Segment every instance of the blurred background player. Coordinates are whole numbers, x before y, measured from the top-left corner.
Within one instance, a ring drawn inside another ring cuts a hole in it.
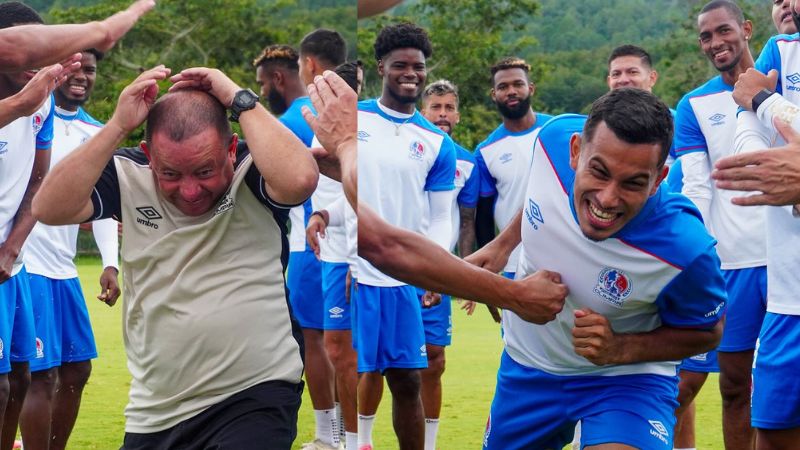
[[[21,422],[36,431],[25,436],[25,448],[64,449],[76,420],[84,387],[91,372],[91,359],[96,358],[97,353],[89,316],[74,260],[77,252],[78,225],[52,226],[36,223],[24,247],[24,262],[29,275],[36,329],[37,356],[30,362],[31,382],[22,411]],[[54,166],[65,156],[100,130],[102,124],[89,115],[82,107],[92,93],[97,74],[97,64],[104,54],[92,49],[82,52],[81,67],[53,92],[56,102],[50,167]],[[120,292],[118,281],[118,223],[111,218],[92,223],[95,240],[100,251],[104,269],[100,277],[101,294],[97,297],[113,306]]]
[[[334,370],[325,350],[323,337],[324,313],[320,262],[306,243],[305,232],[313,207],[309,198],[305,203],[290,210],[290,233],[289,237],[290,253],[286,280],[293,312],[303,330],[305,346],[305,376],[315,415],[316,428],[315,437],[323,442],[332,443],[335,438],[338,444],[338,432],[333,432],[338,422],[335,414],[334,395]],[[288,45],[270,45],[265,48],[262,53],[254,62],[258,82],[261,87],[261,96],[266,99],[269,108],[307,147],[311,147],[314,133],[302,117],[301,106],[312,107],[306,89],[299,73],[299,53]]]
[[[319,306],[323,315],[322,330],[309,330],[308,334],[314,334],[314,346],[321,342],[323,353],[333,366],[332,378],[325,386],[330,386],[330,391],[316,397],[321,400],[314,405],[316,426],[315,441],[303,445],[304,450],[325,450],[339,447],[340,435],[349,430],[352,449],[357,440],[356,395],[357,377],[355,352],[352,346],[350,309],[345,297],[346,274],[348,270],[347,257],[347,241],[343,224],[327,228],[324,239],[319,240],[318,256],[321,268],[321,288],[322,300]],[[347,52],[346,42],[337,31],[325,29],[317,29],[304,36],[299,47],[299,74],[304,86],[313,83],[314,77],[321,75],[326,70],[332,70],[346,61]],[[312,211],[324,210],[339,198],[345,197],[340,183],[321,174],[317,188],[311,198]],[[334,392],[338,395],[339,401],[331,404],[327,404],[327,398],[335,399]],[[328,430],[331,414],[335,420],[333,430]],[[306,229],[312,227],[312,215],[307,222]],[[319,142],[313,139],[311,147],[320,147]],[[343,421],[346,429],[340,429]]]
[[[425,331],[428,368],[421,371],[422,379],[422,399],[425,416],[425,450],[435,450],[442,400],[442,386],[441,379],[445,369],[445,347],[451,345],[452,325],[451,297],[443,294],[440,304],[422,310],[422,317]],[[458,246],[459,254],[462,258],[472,253],[475,246],[474,219],[480,182],[474,156],[468,151],[454,142],[456,153],[456,168],[452,201],[452,235],[448,248],[452,252]],[[447,80],[437,80],[426,87],[422,95],[422,115],[448,135],[452,135],[453,130],[460,119],[457,87]]]
[[[754,64],[748,45],[753,26],[735,3],[725,0],[716,0],[705,4],[697,19],[699,42],[702,51],[720,74],[685,95],[677,105],[675,144],[683,172],[683,193],[693,201],[700,211],[709,232],[715,237],[728,297],[725,328],[717,353],[720,373],[719,384],[722,397],[723,432],[726,449],[753,449],[754,433],[750,425],[751,368],[753,363],[753,352],[766,309],[767,264],[763,208],[742,208],[731,203],[731,198],[741,194],[717,189],[710,178],[712,166],[719,159],[733,154],[737,108],[732,96],[733,86],[740,75]],[[682,383],[682,396],[694,398],[707,375],[691,367],[704,362],[694,358],[684,362],[683,368],[695,378],[695,383]],[[684,449],[694,447],[693,440],[682,443]],[[713,354],[709,353],[705,359],[713,359]],[[691,426],[686,420],[682,426]]]
[[[516,212],[522,207],[524,193],[527,183],[533,146],[539,130],[552,116],[533,112],[530,105],[531,98],[536,88],[529,78],[530,66],[522,59],[513,57],[503,59],[490,68],[492,85],[491,96],[500,113],[503,123],[478,145],[475,151],[475,156],[480,173],[480,198],[477,205],[476,226],[476,234],[479,248],[491,241],[495,234],[495,228],[504,229]],[[520,252],[519,247],[511,256],[503,270],[504,275],[513,279]]]
[[[429,38],[424,30],[409,22],[383,27],[376,39],[374,48],[383,87],[380,98],[360,102],[358,109],[358,154],[359,200],[392,225],[427,235],[442,248],[449,249],[451,238],[451,209],[456,163],[455,149],[450,138],[416,111],[415,105],[423,90],[427,74],[426,61],[432,52]],[[424,447],[424,419],[420,393],[420,369],[427,368],[427,354],[419,300],[415,288],[382,273],[365,260],[359,259],[356,305],[356,340],[359,373],[382,373],[386,378],[393,397],[393,422],[400,449],[419,449]],[[378,403],[362,402],[363,374],[359,381],[359,414],[363,417],[373,416]],[[359,420],[359,447],[369,449],[372,445],[368,435],[372,425]]]

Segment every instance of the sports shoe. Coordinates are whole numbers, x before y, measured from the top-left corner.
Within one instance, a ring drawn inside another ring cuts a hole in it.
[[[323,442],[319,439],[315,439],[314,441],[302,444],[301,450],[339,450],[341,447],[335,447]]]
[[[21,440],[15,440],[12,448],[15,449],[23,449],[23,444]]]

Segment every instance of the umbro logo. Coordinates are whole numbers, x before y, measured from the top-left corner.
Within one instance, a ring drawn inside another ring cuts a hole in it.
[[[668,444],[669,432],[662,422],[653,420],[648,420],[648,421],[652,427],[650,431],[650,434],[655,437],[662,441],[664,444]]]
[[[367,142],[370,136],[367,132],[359,130],[357,134],[357,137],[358,141]]]
[[[137,217],[136,222],[140,224],[154,229],[158,229],[158,224],[152,222],[152,220],[157,220],[163,218],[161,214],[152,206],[146,206],[142,207],[137,207],[136,210],[145,218]]]
[[[712,127],[713,126],[721,125],[725,123],[724,120],[726,116],[726,115],[720,113],[716,113],[708,118],[712,123]]]
[[[428,357],[427,356],[427,351],[426,346],[424,343],[420,348],[420,356]]]
[[[346,310],[337,306],[332,307],[328,310],[330,314],[329,318],[341,318],[343,317],[342,313]]]
[[[2,155],[8,152],[8,148],[7,147],[8,143],[5,141],[0,141],[0,155]]]
[[[790,83],[795,84],[800,83],[800,73],[796,72],[794,73],[789,75],[788,74],[786,78]]]
[[[504,153],[504,154],[500,156],[499,160],[504,164],[509,162],[511,161],[513,156],[512,153],[508,152],[510,153]]]
[[[215,216],[231,209],[234,207],[234,201],[230,194],[226,194],[222,201],[215,211],[214,214]]]
[[[537,220],[540,224],[544,224],[543,217],[540,208],[537,203],[530,199],[529,198],[527,207],[525,210],[525,214],[527,219],[531,225],[535,230],[538,230]]]

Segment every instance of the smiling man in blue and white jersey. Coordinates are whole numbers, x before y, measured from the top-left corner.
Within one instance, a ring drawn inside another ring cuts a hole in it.
[[[563,309],[554,320],[540,325],[528,323],[512,312],[503,311],[505,348],[483,448],[559,448],[572,439],[574,425],[579,419],[582,424],[581,446],[591,449],[625,448],[672,449],[677,391],[677,365],[681,359],[713,348],[721,337],[725,292],[714,241],[706,232],[696,208],[684,197],[670,192],[662,183],[667,171],[665,163],[672,140],[672,116],[669,108],[649,92],[625,87],[608,93],[593,103],[589,116],[567,115],[555,118],[542,128],[537,139],[524,206],[500,236],[469,259],[493,270],[504,261],[495,255],[508,255],[522,241],[523,249],[517,277],[542,269],[557,272],[570,291]]]

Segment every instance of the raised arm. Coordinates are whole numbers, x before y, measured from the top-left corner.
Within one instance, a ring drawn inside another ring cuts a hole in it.
[[[0,100],[0,129],[18,118],[32,115],[48,98],[55,88],[64,81],[69,75],[80,67],[80,53],[71,56],[60,63],[40,70],[23,88],[20,92]]]
[[[282,204],[294,205],[305,201],[313,192],[317,184],[319,171],[312,155],[299,139],[264,108],[260,103],[253,108],[241,114],[239,120],[254,162],[264,180],[266,191],[271,199]],[[174,75],[171,79],[175,84],[170,90],[193,88],[205,90],[216,97],[225,107],[230,107],[236,93],[242,89],[223,73],[217,69],[201,68],[191,68]]]
[[[155,6],[155,0],[138,0],[125,10],[117,13],[102,21],[83,24],[49,25],[23,25],[0,30],[0,72],[9,73],[30,69],[37,69],[60,61],[77,52],[90,48],[95,48],[104,52],[109,50],[130,30],[140,17]]]
[[[137,128],[144,121],[158,94],[157,80],[163,80],[168,76],[170,69],[159,66],[143,73],[121,92],[115,112],[111,119],[99,132],[56,165],[44,182],[33,202],[33,213],[42,222],[52,225],[58,225],[84,222],[92,217],[94,210],[91,199],[93,189],[116,149],[130,132]]]

